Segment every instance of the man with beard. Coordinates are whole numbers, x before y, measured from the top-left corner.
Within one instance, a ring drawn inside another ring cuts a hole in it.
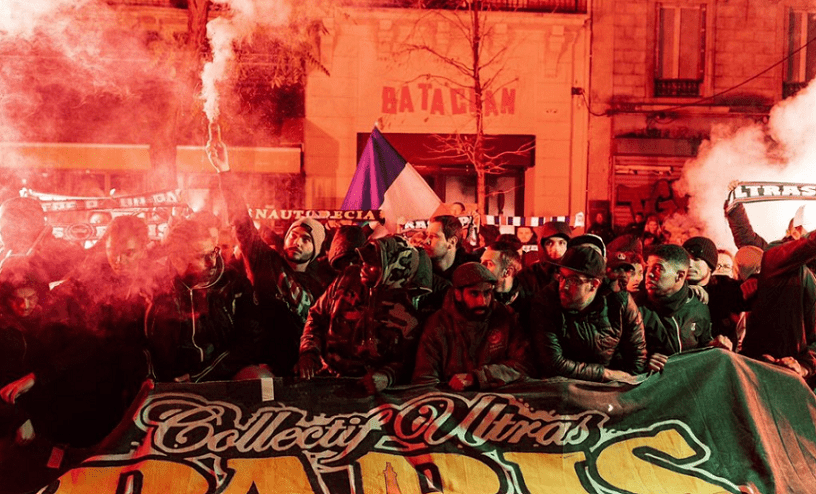
[[[238,377],[262,377],[268,375],[258,366],[262,344],[251,288],[246,278],[224,264],[217,247],[205,226],[190,220],[183,220],[172,227],[165,240],[168,262],[166,279],[153,296],[145,317],[145,332],[150,353],[153,374],[158,381],[194,382],[232,379]]]
[[[284,304],[293,318],[299,321],[298,338],[309,309],[325,287],[307,269],[319,255],[325,236],[325,230],[322,224],[310,218],[303,218],[291,224],[285,236],[283,257],[263,241],[249,214],[245,203],[238,194],[240,183],[230,170],[227,149],[221,139],[211,139],[207,144],[207,152],[209,160],[218,173],[221,189],[249,279],[262,306],[266,307]]]
[[[283,254],[279,253],[264,241],[249,215],[245,202],[238,193],[241,186],[239,178],[230,171],[227,148],[219,138],[213,138],[207,144],[207,152],[211,163],[218,173],[222,193],[240,250],[245,272],[252,285],[252,297],[258,301],[266,351],[265,361],[277,376],[292,374],[297,363],[299,342],[310,308],[329,283],[317,275],[315,261],[325,239],[324,225],[310,218],[301,218],[290,226],[284,239]]]
[[[494,300],[495,277],[485,266],[471,261],[458,267],[453,275],[453,289],[449,290],[442,309],[433,314],[426,323],[420,341],[412,382],[416,384],[431,385],[446,383],[456,391],[471,389],[490,389],[522,379],[530,374],[529,344],[518,323],[515,313],[504,305]]]
[[[320,270],[317,260],[320,255],[322,247],[326,237],[325,228],[319,221],[309,217],[303,217],[292,223],[284,236],[284,258],[295,274],[295,279],[310,292],[315,299],[320,297],[332,278]]]
[[[390,386],[407,381],[411,370],[410,362],[415,352],[419,326],[419,310],[415,308],[418,297],[430,291],[431,269],[429,260],[401,237],[388,236],[369,241],[357,250],[361,263],[350,266],[333,282],[311,309],[301,340],[298,368],[301,377],[309,379],[316,375],[362,378],[362,384],[370,394],[381,391]]]
[[[627,291],[614,292],[604,288],[602,281],[605,273],[605,262],[598,248],[593,245],[582,244],[569,248],[557,267],[557,286],[548,286],[533,299],[531,316],[535,356],[540,363],[542,377],[560,376],[598,382],[617,381],[634,382],[634,375],[643,371],[646,361],[646,346],[643,322],[637,307]]]

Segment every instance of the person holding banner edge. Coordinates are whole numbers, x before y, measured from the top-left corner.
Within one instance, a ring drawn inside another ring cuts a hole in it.
[[[752,245],[764,250],[751,312],[747,318],[742,353],[747,356],[787,368],[803,378],[811,388],[816,388],[816,281],[813,270],[816,264],[816,204],[806,203],[798,209],[792,221],[792,232],[782,240],[769,243],[753,230],[742,203],[732,199],[737,183],[732,183],[729,198],[725,204],[725,211],[737,248]]]

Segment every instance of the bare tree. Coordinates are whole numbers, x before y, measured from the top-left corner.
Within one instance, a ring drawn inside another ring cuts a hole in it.
[[[528,153],[533,144],[510,152],[489,153],[485,128],[485,96],[488,91],[495,92],[515,80],[503,76],[507,46],[502,46],[488,54],[485,42],[494,35],[494,26],[488,22],[487,12],[491,10],[490,0],[465,0],[455,4],[446,2],[441,5],[420,2],[420,8],[442,7],[450,10],[432,10],[429,15],[440,16],[452,22],[468,47],[467,58],[459,58],[439,51],[436,47],[426,43],[405,43],[405,49],[409,52],[424,52],[459,76],[451,77],[433,73],[421,74],[418,78],[436,80],[464,90],[472,94],[471,110],[474,121],[475,132],[471,134],[458,132],[448,135],[437,136],[440,143],[439,152],[447,157],[464,159],[473,165],[477,179],[477,207],[480,214],[485,212],[486,198],[489,194],[487,190],[487,175],[502,173],[505,169],[507,155]]]

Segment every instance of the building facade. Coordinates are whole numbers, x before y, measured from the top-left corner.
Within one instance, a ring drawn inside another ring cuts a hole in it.
[[[444,202],[476,203],[474,166],[448,149],[436,136],[475,133],[472,72],[473,12],[395,8],[349,8],[326,22],[327,32],[321,39],[320,56],[330,74],[313,71],[307,80],[304,161],[307,201],[317,207],[331,207],[342,202],[360,153],[375,123],[403,156],[418,169]],[[589,81],[589,32],[585,12],[562,13],[483,11],[481,84],[485,85],[484,132],[490,136],[489,153],[505,155],[504,171],[488,178],[487,214],[524,215],[569,215],[584,210],[587,160],[587,111],[580,97],[573,95],[572,88],[587,88]]]
[[[711,137],[712,129],[721,126],[733,128],[766,123],[772,106],[804,87],[813,77],[816,59],[816,47],[813,43],[816,23],[816,1],[713,0],[705,1],[599,0],[592,3],[593,32],[590,107],[590,164],[588,198],[591,211],[611,210],[618,227],[627,224],[637,212],[665,217],[675,208],[683,208],[684,200],[671,187],[682,175],[683,166],[696,156],[701,142]]]

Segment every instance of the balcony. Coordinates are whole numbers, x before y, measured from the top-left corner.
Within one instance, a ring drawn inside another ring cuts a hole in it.
[[[700,96],[700,87],[703,80],[689,79],[659,79],[655,78],[654,97],[696,97]]]
[[[783,82],[782,98],[785,99],[796,94],[807,86],[810,82]]]
[[[489,11],[507,11],[557,13],[572,13],[583,14],[587,13],[587,6],[588,0],[482,0],[482,10]],[[466,10],[470,0],[341,0],[342,5],[362,7],[399,8],[417,8],[451,10]]]

